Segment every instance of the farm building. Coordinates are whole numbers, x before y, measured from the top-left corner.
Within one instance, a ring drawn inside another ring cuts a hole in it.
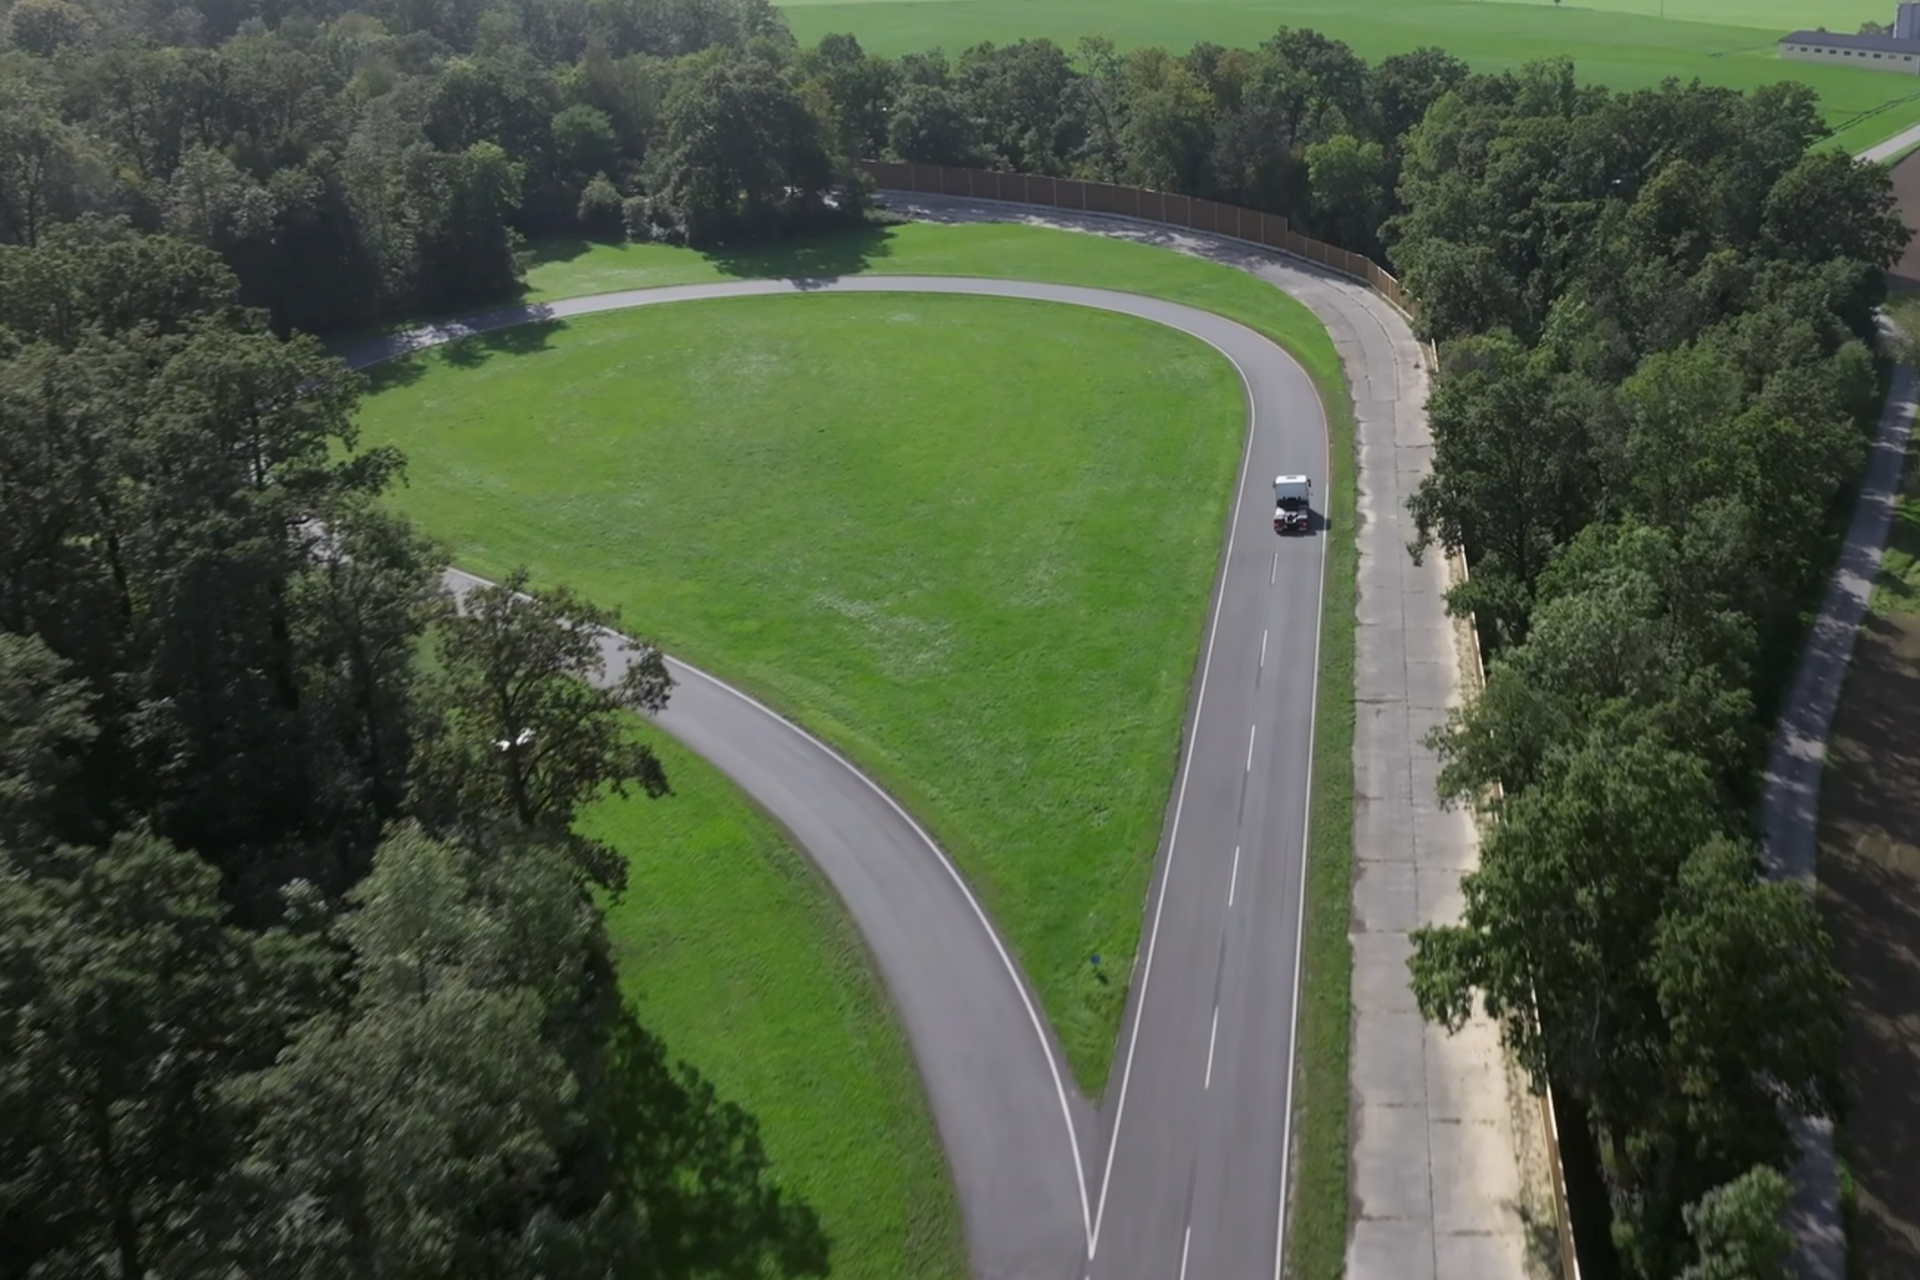
[[[1797,31],[1782,38],[1779,43],[1780,56],[1784,59],[1858,66],[1866,69],[1920,74],[1920,3],[1900,3],[1898,7],[1892,34],[1849,34],[1820,31]]]

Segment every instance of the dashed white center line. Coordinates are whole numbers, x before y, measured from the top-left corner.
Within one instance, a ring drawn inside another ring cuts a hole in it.
[[[1190,1225],[1186,1228],[1183,1240],[1180,1273],[1180,1280],[1185,1280],[1186,1274],[1191,1235],[1191,1229]]]
[[[1237,872],[1241,851],[1240,847],[1236,846],[1234,854],[1230,879],[1229,899],[1228,906],[1233,906],[1237,884]]]
[[[1250,772],[1252,758],[1255,738],[1257,734],[1257,725],[1250,727],[1249,747],[1247,756],[1246,771]]]
[[[1267,629],[1263,629],[1263,634],[1259,665],[1263,669],[1265,654],[1266,655],[1269,632]]]
[[[1211,1077],[1214,1060],[1218,1023],[1218,1007],[1216,1006],[1213,1014],[1212,1029],[1210,1030],[1209,1049],[1203,1090],[1210,1089]]]
[[[1276,549],[1273,556],[1272,565],[1270,572],[1270,585],[1273,585],[1277,579],[1277,564],[1278,554]]]

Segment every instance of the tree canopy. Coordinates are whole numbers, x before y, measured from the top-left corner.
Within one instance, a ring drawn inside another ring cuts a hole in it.
[[[214,249],[86,217],[0,253],[0,1081],[0,1272],[22,1276],[568,1277],[826,1274],[829,1254],[816,1217],[772,1176],[754,1121],[669,1057],[621,1003],[600,912],[625,863],[570,829],[584,804],[627,786],[663,795],[669,780],[631,721],[665,707],[672,685],[657,649],[609,633],[618,618],[521,574],[454,607],[440,585],[444,554],[380,501],[403,459],[357,445],[352,420],[362,383],[307,336],[274,336]]]
[[[1399,211],[1382,228],[1389,255],[1421,303],[1420,328],[1439,344],[1441,376],[1429,404],[1434,467],[1410,501],[1418,554],[1435,547],[1467,556],[1472,576],[1449,596],[1451,610],[1474,619],[1489,656],[1485,686],[1435,734],[1444,799],[1477,806],[1489,821],[1480,869],[1465,878],[1463,920],[1417,934],[1412,970],[1423,1011],[1454,1026],[1479,1002],[1497,1019],[1539,1086],[1559,1089],[1594,1129],[1614,1210],[1614,1242],[1629,1275],[1677,1275],[1700,1245],[1689,1275],[1775,1274],[1771,1243],[1727,1243],[1732,1209],[1793,1158],[1788,1118],[1837,1112],[1841,985],[1823,929],[1804,891],[1759,880],[1753,814],[1763,747],[1812,601],[1833,558],[1847,492],[1861,464],[1883,392],[1874,312],[1905,239],[1884,170],[1814,146],[1823,133],[1810,91],[1788,84],[1741,94],[1689,84],[1619,95],[1577,85],[1569,63],[1468,80],[1436,101],[1404,138]]]

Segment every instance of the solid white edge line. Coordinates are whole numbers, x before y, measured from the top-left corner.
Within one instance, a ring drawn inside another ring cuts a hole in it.
[[[740,689],[694,666],[669,660],[757,708],[817,746],[868,787],[902,818],[938,859],[985,930],[1016,989],[1046,1057],[1067,1126],[1085,1219],[1087,1206],[1086,1179],[1069,1099],[1045,1026],[1012,959],[996,929],[953,862],[924,829],[892,796],[832,747]],[[1092,1254],[1092,1238],[1089,1234],[1089,1258]]]
[[[1319,591],[1316,612],[1316,628],[1305,783],[1305,800],[1302,832],[1294,978],[1283,1116],[1280,1186],[1277,1215],[1274,1280],[1284,1280],[1284,1244],[1290,1188],[1291,1152],[1291,1125],[1298,1042],[1299,1003],[1302,986],[1301,959],[1303,953],[1307,874],[1310,858],[1310,835],[1314,802],[1313,787],[1313,758],[1316,745],[1318,696],[1321,677],[1320,659],[1325,620],[1325,581],[1330,531],[1323,521]],[[1328,425],[1325,460],[1328,489],[1332,492],[1330,418],[1315,383],[1316,397],[1321,399],[1322,418]]]
[[[1189,1255],[1191,1236],[1191,1223],[1186,1226],[1184,1233],[1179,1280],[1185,1280]]]
[[[1241,846],[1236,846],[1233,859],[1228,902],[1230,908],[1234,903],[1237,886],[1237,871],[1240,860]]]
[[[1159,927],[1170,882],[1180,822],[1193,763],[1193,741],[1189,740],[1167,846],[1167,858],[1161,869],[1160,886],[1142,965],[1140,987],[1111,1130],[1089,1245],[1089,1260],[1095,1255],[1113,1163],[1118,1144]],[[1231,354],[1209,340],[1202,338],[1230,363],[1241,378],[1248,408],[1248,426],[1232,511],[1229,517],[1229,537],[1220,562],[1219,581],[1194,710],[1192,739],[1197,740],[1212,657],[1226,594],[1226,584],[1249,480],[1251,451],[1258,432],[1258,408],[1247,372]],[[1261,340],[1281,351],[1271,340],[1256,334]],[[1242,329],[1237,321],[1225,321]]]
[[[1219,1018],[1219,1010],[1217,1004],[1213,1011],[1204,1081],[1203,1090],[1210,1090],[1211,1078],[1215,1057],[1215,1050]]]

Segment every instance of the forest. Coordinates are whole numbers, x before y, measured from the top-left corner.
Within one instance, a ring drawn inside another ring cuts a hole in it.
[[[872,58],[848,35],[801,49],[765,0],[325,0],[295,9],[272,0],[15,0],[0,19],[0,1116],[0,1275],[654,1276],[827,1272],[828,1242],[766,1166],[751,1120],[671,1058],[617,1000],[597,903],[621,886],[621,859],[571,832],[575,812],[609,787],[664,794],[671,782],[626,726],[672,696],[658,653],[641,642],[608,674],[586,628],[615,621],[565,591],[482,590],[457,612],[439,587],[440,551],[380,502],[406,460],[354,441],[359,382],[313,336],[514,297],[530,245],[555,235],[715,246],[831,232],[870,216],[859,158],[886,157],[1122,181],[1261,208],[1389,266],[1420,301],[1419,331],[1438,345],[1434,471],[1412,500],[1417,554],[1464,553],[1472,571],[1449,605],[1480,628],[1488,681],[1437,736],[1444,797],[1490,819],[1462,922],[1418,937],[1414,987],[1429,1018],[1453,1023],[1484,1001],[1533,1078],[1575,1104],[1599,1147],[1622,1267],[1634,1276],[1708,1275],[1726,1234],[1766,1235],[1795,1112],[1837,1113],[1841,988],[1818,917],[1800,890],[1761,878],[1754,815],[1762,751],[1885,391],[1875,309],[1906,238],[1883,170],[1832,151],[1807,89],[1583,88],[1565,61],[1483,76],[1435,49],[1368,63],[1311,31],[1282,29],[1257,49],[1118,50],[1098,37]]]

